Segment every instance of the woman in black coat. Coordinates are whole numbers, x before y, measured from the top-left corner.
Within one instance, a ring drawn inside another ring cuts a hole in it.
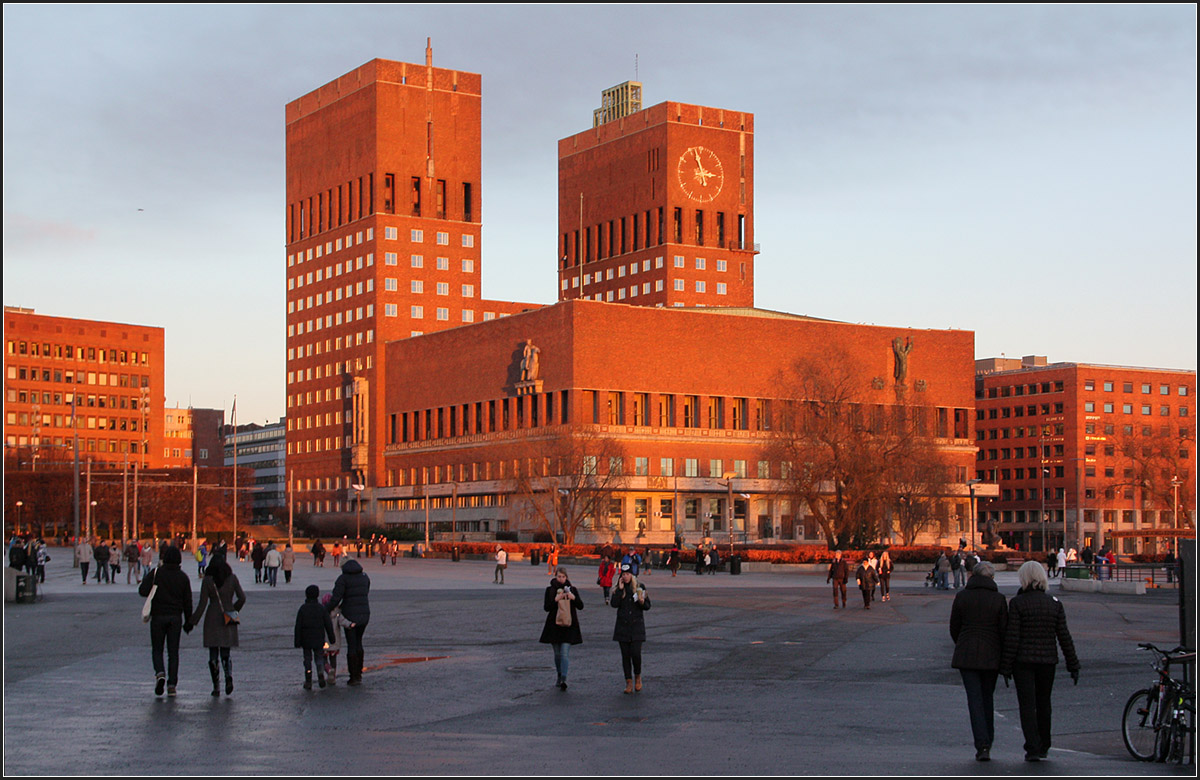
[[[994,714],[993,699],[1000,663],[1004,634],[1007,624],[1007,602],[994,583],[994,568],[985,562],[976,566],[964,589],[957,594],[953,603],[950,620],[950,633],[955,645],[951,666],[960,671],[967,697],[969,716],[978,761],[988,761],[994,737]]]
[[[355,625],[346,629],[347,651],[348,685],[355,686],[361,684],[364,656],[362,638],[370,618],[369,598],[370,580],[356,559],[348,559],[341,566],[342,573],[336,580],[327,609],[330,613],[341,604],[341,614]]]
[[[559,567],[544,594],[544,610],[548,613],[539,642],[552,644],[557,677],[556,685],[562,690],[566,691],[569,666],[569,646],[583,643],[577,613],[584,608],[581,593],[570,584],[565,567]]]
[[[1080,666],[1067,625],[1063,606],[1057,599],[1046,593],[1048,582],[1045,567],[1038,561],[1028,561],[1017,570],[1021,588],[1008,604],[1008,618],[999,673],[1015,680],[1026,761],[1038,761],[1047,757],[1051,742],[1051,696],[1060,646],[1073,682],[1078,683]]]
[[[644,613],[651,605],[645,588],[639,584],[633,575],[630,564],[622,564],[620,577],[610,600],[611,606],[618,610],[613,639],[619,643],[626,686],[624,693],[629,694],[642,689],[641,666],[641,647],[646,638]]]
[[[238,579],[227,562],[223,551],[217,551],[210,559],[200,586],[199,600],[194,612],[197,622],[203,620],[203,645],[210,650],[208,664],[213,685],[212,696],[219,696],[220,663],[224,669],[226,695],[232,694],[234,688],[230,650],[238,645],[238,614],[245,605],[246,597]],[[228,612],[233,614],[227,619]]]

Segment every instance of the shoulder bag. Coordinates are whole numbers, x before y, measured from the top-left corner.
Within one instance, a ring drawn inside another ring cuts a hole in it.
[[[151,617],[152,602],[156,594],[157,588],[156,580],[157,578],[157,570],[156,568],[154,579],[152,583],[152,587],[144,603],[142,610],[142,619],[144,623],[149,622]]]

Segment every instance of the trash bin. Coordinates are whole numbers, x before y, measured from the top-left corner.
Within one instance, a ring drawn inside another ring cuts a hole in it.
[[[460,556],[459,549],[455,546],[452,550],[452,562],[460,562]]]
[[[1064,577],[1070,579],[1090,579],[1090,572],[1087,566],[1070,566],[1070,565],[1064,568]]]
[[[532,548],[529,556],[531,565],[535,566],[539,565],[540,561],[539,550],[536,548]]]
[[[16,578],[15,601],[19,603],[34,603],[36,599],[37,580],[32,575],[24,574],[18,574]]]
[[[729,558],[730,575],[741,575],[741,557],[736,555]]]

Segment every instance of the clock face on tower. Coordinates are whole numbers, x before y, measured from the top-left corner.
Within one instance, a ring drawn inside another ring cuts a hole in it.
[[[722,163],[713,151],[701,146],[695,146],[686,150],[679,159],[677,167],[678,182],[684,194],[691,200],[702,203],[712,201],[721,191],[724,177]]]

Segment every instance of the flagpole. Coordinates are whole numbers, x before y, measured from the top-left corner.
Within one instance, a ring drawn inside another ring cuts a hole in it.
[[[232,520],[233,542],[236,550],[237,540],[238,491],[237,474],[237,444],[236,405],[236,393],[233,398],[232,413],[231,412],[233,436],[233,497]]]

